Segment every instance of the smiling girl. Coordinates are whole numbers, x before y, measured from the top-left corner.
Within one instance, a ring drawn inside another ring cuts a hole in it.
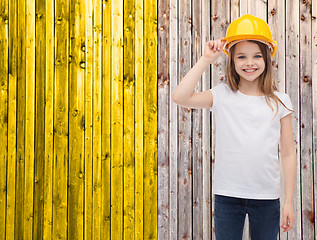
[[[276,52],[276,43],[273,39],[268,25],[262,19],[249,15],[244,15],[231,23],[228,28],[226,37],[220,40],[210,41],[205,44],[204,54],[182,80],[173,93],[173,101],[181,106],[199,109],[204,108],[209,108],[214,112],[216,121],[216,139],[215,162],[213,181],[213,194],[215,194],[215,231],[217,240],[227,240],[242,239],[245,217],[247,213],[249,217],[251,239],[262,240],[276,240],[279,231],[280,217],[280,166],[278,156],[278,144],[280,144],[280,149],[284,183],[284,192],[285,196],[282,211],[282,227],[285,233],[292,229],[295,219],[293,207],[293,199],[296,176],[296,158],[294,145],[291,113],[293,112],[292,104],[288,95],[278,91],[273,75],[272,58]],[[228,55],[226,73],[226,80],[203,92],[194,92],[195,87],[205,69],[218,58],[223,51]]]

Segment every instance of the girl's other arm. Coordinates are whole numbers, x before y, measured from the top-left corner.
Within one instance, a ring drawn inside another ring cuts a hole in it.
[[[280,150],[281,154],[281,159],[283,171],[284,181],[284,191],[285,197],[284,204],[282,212],[282,218],[283,222],[281,227],[284,229],[284,232],[287,232],[292,229],[293,225],[295,221],[295,217],[293,207],[293,201],[294,193],[296,178],[296,156],[294,144],[291,113],[280,119],[281,125]]]
[[[197,109],[202,108],[206,108],[211,107],[213,102],[213,98],[212,94],[210,90],[202,91],[204,92],[194,93],[195,87],[201,76],[208,66],[219,57],[222,51],[225,41],[217,40],[215,41],[210,41],[205,44],[204,54],[193,67],[184,77],[174,91],[172,95],[172,98],[175,103],[184,107],[197,108]]]

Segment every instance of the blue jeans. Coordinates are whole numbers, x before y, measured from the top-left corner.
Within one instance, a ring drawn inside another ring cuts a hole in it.
[[[223,196],[221,195],[215,195],[215,207],[214,211],[215,229],[216,240],[241,240],[242,238],[245,219],[246,214],[248,214],[251,239],[254,240],[276,240],[279,231],[280,217],[280,203],[279,199],[269,200],[263,200],[247,199]]]

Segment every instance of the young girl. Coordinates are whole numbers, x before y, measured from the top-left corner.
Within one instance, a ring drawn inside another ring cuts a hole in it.
[[[293,140],[293,134],[291,114],[293,110],[291,101],[288,95],[278,91],[273,75],[272,63],[271,59],[276,51],[276,43],[273,39],[268,25],[263,20],[250,15],[245,15],[232,22],[228,28],[226,38],[206,43],[203,55],[182,80],[173,93],[173,101],[181,106],[193,108],[211,108],[215,115],[216,123],[216,139],[215,162],[213,181],[213,192],[215,196],[215,232],[217,240],[225,240],[242,239],[245,217],[248,213],[251,238],[257,240],[276,240],[279,231],[280,217],[280,173],[278,157],[278,146],[279,142],[284,180],[284,189],[285,197],[282,213],[282,227],[285,233],[292,229],[295,219],[293,207],[293,199],[296,176],[296,158]],[[228,55],[225,81],[206,91],[194,93],[195,87],[205,69],[220,56],[223,50]]]

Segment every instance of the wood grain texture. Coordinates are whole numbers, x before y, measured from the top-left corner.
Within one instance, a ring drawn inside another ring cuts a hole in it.
[[[93,190],[93,224],[92,233],[93,239],[100,239],[101,235],[101,223],[102,221],[101,216],[102,177],[101,139],[101,108],[102,72],[102,15],[102,10],[101,1],[93,1],[93,89],[92,102],[93,106],[92,119],[93,130],[92,128],[93,151],[92,155],[93,159],[93,174],[92,178]]]
[[[203,187],[202,185],[203,193],[203,217],[202,222],[203,234],[203,239],[212,239],[212,215],[212,194],[210,172],[211,174],[211,142],[210,135],[211,131],[210,124],[211,118],[210,109],[202,109],[202,153],[203,181]],[[201,52],[203,52],[206,42],[210,40],[211,28],[210,30],[211,12],[210,10],[211,4],[209,0],[203,0],[202,4],[201,35]],[[201,86],[203,91],[209,89],[210,89],[211,77],[210,70],[212,68],[208,67],[202,76],[202,82]],[[203,229],[209,229],[206,231]]]
[[[305,239],[312,239],[316,236],[314,228],[314,209],[313,205],[314,199],[313,172],[312,152],[313,148],[312,142],[313,138],[312,133],[312,70],[311,42],[312,44],[311,25],[312,20],[311,11],[311,1],[302,0],[304,1],[300,1],[300,19],[299,23],[300,31],[300,55],[299,84],[300,104],[300,131],[301,177],[301,182],[302,190],[301,188],[302,226],[302,237]]]
[[[123,0],[112,2],[112,56],[117,56],[111,58],[112,74],[111,107],[111,189],[114,189],[111,193],[111,239],[123,239],[123,165],[123,93],[123,32],[124,34],[123,25]]]
[[[203,228],[200,227],[203,225],[203,162],[202,155],[203,157],[202,140],[202,109],[192,109],[192,138],[191,140],[193,149],[192,156],[192,179],[193,197],[192,207],[193,235],[193,239],[203,239]],[[192,1],[192,36],[193,42],[192,55],[192,66],[198,61],[201,56],[202,51],[201,40],[202,27],[201,23],[201,19],[202,5],[201,1]],[[202,84],[200,80],[196,86],[195,91],[202,91]]]
[[[298,1],[291,1],[286,1],[285,8],[285,23],[286,29],[285,56],[286,60],[285,65],[286,71],[285,75],[286,85],[285,89],[292,101],[293,106],[295,113],[293,116],[293,128],[296,153],[297,165],[297,175],[294,198],[294,208],[296,219],[295,225],[292,231],[287,234],[289,239],[301,239],[302,232],[301,217],[302,219],[301,204],[301,185],[300,181],[301,177],[301,170],[300,172],[301,164],[300,141],[300,107],[299,102],[300,100],[299,89],[299,23],[300,19],[299,14],[299,6]]]
[[[178,0],[170,0],[170,36],[169,41],[170,45],[169,54],[169,73],[171,81],[170,82],[169,107],[169,119],[170,117],[169,126],[169,150],[170,148],[169,155],[170,168],[169,171],[169,214],[169,239],[179,239],[178,231],[178,227],[177,227],[179,223],[178,218],[178,188],[179,190],[178,181],[178,116],[178,107],[172,100],[172,93],[175,89],[179,81],[178,62],[179,62],[178,51],[178,43],[179,45],[178,32],[179,27],[178,24]]]
[[[36,10],[34,1],[26,1],[26,31],[25,38],[26,70],[25,77],[26,85],[25,92],[26,96],[25,103],[26,101],[25,110],[25,157],[25,172],[24,195],[24,203],[23,210],[24,214],[23,221],[23,239],[33,239],[33,214],[34,208],[33,201],[34,181],[33,183],[34,175],[34,167],[35,137],[35,97],[34,99],[35,91],[35,47],[35,14]],[[42,176],[42,184],[44,183],[44,179]],[[43,223],[42,228],[43,230]]]
[[[315,234],[316,236],[317,228],[317,205],[316,201],[317,185],[316,183],[317,179],[317,167],[316,163],[317,157],[317,80],[316,82],[317,76],[317,5],[314,1],[312,4],[312,56],[312,96],[313,118],[313,124],[312,129],[313,129],[312,133],[313,139],[312,138],[313,145],[313,149],[312,151],[314,163],[313,165],[314,167],[313,171],[314,177],[314,194],[315,198],[314,209],[314,224]]]
[[[144,239],[157,239],[157,2],[148,0],[144,2],[144,47],[144,106],[144,181],[144,235]]]
[[[55,76],[54,105],[54,144],[53,175],[53,233],[52,235],[53,239],[67,239],[67,196],[68,184],[67,180],[68,176],[68,160],[69,156],[68,147],[68,138],[69,134],[68,127],[68,111],[69,67],[69,14],[69,5],[67,1],[57,0],[55,7]]]
[[[169,46],[170,48],[169,39],[170,35],[169,34],[170,29],[169,25],[170,11],[168,5],[168,1],[164,0],[158,2],[158,62],[163,62],[166,64],[158,64],[158,113],[158,132],[157,130],[158,138],[158,180],[159,178],[158,187],[158,203],[157,207],[158,211],[158,239],[168,239],[169,229],[169,211],[170,209],[169,200],[169,133],[168,129],[169,125],[169,118],[167,117],[169,114],[169,89],[170,85],[169,70]]]
[[[37,37],[35,39],[36,50],[35,57],[36,57],[35,82],[36,86],[35,91],[35,141],[34,176],[34,220],[33,231],[36,238],[41,238],[43,235],[43,224],[44,206],[43,202],[44,196],[44,169],[45,164],[43,156],[45,151],[45,137],[44,139],[45,123],[44,115],[45,109],[45,80],[46,69],[45,64],[46,64],[45,53],[46,49],[45,42],[46,44],[45,35],[46,22],[45,15],[45,2],[41,1],[35,1],[35,9],[37,16],[35,19],[35,33]],[[42,66],[44,67],[37,67]]]
[[[144,63],[144,19],[144,0],[136,0],[135,3],[136,8],[135,13],[135,150],[135,195],[135,230],[134,239],[143,239],[144,221],[143,208],[144,210],[144,201],[147,200],[143,198],[144,194],[144,186],[143,182],[144,170],[144,154],[143,156],[144,148],[144,117],[144,100],[143,102],[144,94],[143,90],[144,88],[144,73],[143,69]]]
[[[71,0],[70,3],[70,43],[69,84],[69,160],[68,183],[68,214],[67,219],[68,223],[68,239],[84,239],[84,153],[84,101],[82,101],[84,98],[85,64],[85,26],[84,1]]]
[[[102,43],[102,77],[103,81],[102,88],[102,110],[101,114],[102,144],[102,179],[103,177],[102,186],[102,203],[110,203],[111,185],[111,175],[110,177],[111,169],[111,160],[110,156],[111,146],[111,60],[111,20],[112,22],[111,13],[111,1],[103,1],[102,10],[103,15],[102,20],[103,20]],[[111,208],[110,204],[102,204],[102,211],[101,234],[101,239],[110,240],[111,238]]]
[[[92,182],[93,174],[93,109],[93,5],[92,1],[87,1],[85,7],[85,48],[85,59],[86,63],[85,76],[85,128],[85,173],[85,195],[84,212],[85,210],[84,219],[84,239],[93,239],[92,231],[93,225],[93,180]]]
[[[192,238],[193,231],[192,220],[192,197],[187,197],[192,195],[192,141],[192,133],[191,128],[192,124],[191,113],[191,109],[178,106],[178,188],[178,219],[179,223],[178,228],[178,238],[185,239]],[[178,6],[179,22],[179,30],[178,34],[179,40],[178,68],[179,72],[178,79],[181,80],[192,67],[192,59],[191,55],[192,43],[191,36],[192,22],[191,9],[192,5],[190,0],[185,0],[180,4]]]
[[[134,176],[135,168],[135,156],[134,152],[135,140],[135,130],[134,126],[135,120],[134,114],[135,110],[134,108],[135,76],[135,60],[134,56],[135,52],[135,16],[134,12],[135,6],[133,0],[125,0],[124,3],[126,7],[124,13],[124,27],[125,31],[123,41],[125,49],[129,49],[129,51],[125,51],[124,58],[124,62],[123,97],[124,101],[123,105],[124,137],[123,141],[124,149],[124,160],[123,164],[124,166],[123,170],[124,174],[123,178],[124,184],[123,189],[124,205],[123,216],[124,228],[123,239],[134,239],[134,218],[135,220],[134,211],[135,213],[134,197],[135,187],[134,189],[135,174]]]
[[[317,80],[316,82],[317,76],[317,6],[316,2],[313,2],[312,5],[312,24],[311,22],[312,28],[312,57],[312,90],[312,94],[313,116],[313,149],[312,154],[313,152],[314,167],[313,171],[314,175],[314,194],[315,198],[314,211],[315,234],[316,236],[317,228],[317,207],[316,200],[317,186],[316,181],[317,183],[317,168],[316,164],[317,156]]]
[[[2,56],[0,59],[0,87],[1,85],[0,94],[0,137],[3,141],[0,145],[0,169],[2,173],[0,176],[0,212],[2,213],[0,216],[0,239],[4,240],[6,236],[6,217],[7,195],[7,171],[6,171],[8,163],[8,110],[8,89],[9,85],[8,66],[8,34],[9,10],[8,1],[1,1],[0,8],[0,55]]]
[[[8,86],[8,148],[7,173],[7,178],[6,182],[7,192],[6,219],[6,239],[15,239],[15,204],[16,192],[15,194],[16,186],[16,174],[17,146],[16,144],[17,138],[17,74],[18,76],[17,61],[18,57],[17,52],[17,28],[18,24],[17,17],[17,2],[14,0],[9,0],[9,37],[8,46],[8,75],[9,79]]]

